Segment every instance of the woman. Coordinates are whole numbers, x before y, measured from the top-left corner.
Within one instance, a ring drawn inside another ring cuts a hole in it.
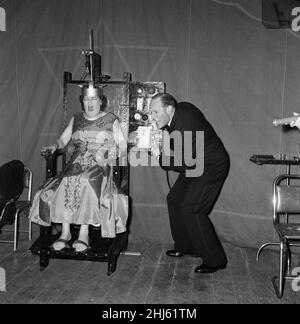
[[[64,170],[57,176],[44,185],[42,189],[35,196],[30,215],[32,221],[44,226],[49,226],[53,223],[62,223],[62,232],[60,238],[53,243],[52,247],[56,252],[68,247],[71,239],[70,224],[81,224],[78,239],[74,241],[72,247],[78,252],[84,253],[89,247],[89,240],[88,231],[89,225],[101,226],[101,233],[103,237],[114,237],[116,233],[126,232],[126,224],[128,209],[128,200],[123,200],[123,208],[114,216],[112,204],[113,196],[118,190],[112,180],[112,166],[116,158],[117,149],[120,157],[125,156],[128,148],[117,117],[112,113],[106,113],[101,110],[103,99],[100,89],[91,85],[83,87],[81,99],[84,111],[74,115],[56,144],[48,147],[52,152],[68,145],[68,150],[74,151]]]

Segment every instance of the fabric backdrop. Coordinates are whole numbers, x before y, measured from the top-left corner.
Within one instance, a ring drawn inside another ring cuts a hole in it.
[[[80,78],[84,69],[84,57],[80,51],[89,47],[89,30],[94,29],[95,50],[102,55],[102,72],[116,78],[122,78],[123,72],[131,72],[135,81],[164,81],[168,91],[179,100],[190,101],[201,109],[222,139],[231,159],[231,170],[220,197],[211,215],[212,220],[222,239],[239,245],[256,247],[259,243],[275,239],[272,227],[271,192],[272,181],[276,175],[285,172],[285,167],[268,165],[258,166],[248,160],[254,154],[287,154],[293,156],[299,156],[299,130],[276,128],[271,125],[274,117],[289,116],[295,111],[300,111],[300,77],[299,34],[286,29],[266,29],[261,20],[261,0],[42,0],[0,0],[0,6],[6,10],[6,31],[0,33],[0,107],[1,111],[0,132],[0,164],[12,159],[20,159],[33,170],[35,190],[45,180],[45,163],[40,154],[41,147],[53,143],[61,133],[64,121],[62,84],[64,71],[72,72],[74,80]],[[130,190],[133,206],[130,228],[130,240],[172,243],[165,200],[168,189],[165,173],[158,167],[131,168]],[[74,100],[70,109],[75,111],[80,109],[78,101]],[[176,174],[171,174],[171,184],[176,180]],[[298,167],[293,167],[293,172],[299,172]]]

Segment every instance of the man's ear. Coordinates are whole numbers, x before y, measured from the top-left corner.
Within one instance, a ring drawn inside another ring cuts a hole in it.
[[[170,105],[166,107],[167,114],[170,115],[171,115],[173,109],[174,108]]]

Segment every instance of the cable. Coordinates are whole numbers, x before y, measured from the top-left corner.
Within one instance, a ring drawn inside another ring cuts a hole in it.
[[[170,190],[171,190],[172,187],[171,187],[169,179],[169,171],[166,171],[166,176],[168,185]]]

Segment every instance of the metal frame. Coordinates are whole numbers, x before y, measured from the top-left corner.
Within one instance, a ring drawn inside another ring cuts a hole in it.
[[[32,188],[32,171],[27,167],[25,167],[24,170],[23,180],[24,188],[27,188],[27,199],[25,200],[11,200],[8,202],[3,210],[0,218],[1,218],[5,211],[7,206],[12,203],[15,204],[16,208],[14,219],[14,230],[10,230],[2,229],[3,232],[12,232],[14,233],[13,240],[0,240],[0,243],[13,243],[13,251],[15,252],[17,249],[18,238],[18,234],[19,232],[24,233],[28,233],[28,237],[30,242],[32,238],[32,229],[31,222],[28,218],[29,222],[29,229],[27,230],[18,230],[18,221],[21,210],[22,211],[27,208],[31,208]]]
[[[279,275],[272,278],[274,289],[278,298],[283,298],[285,280],[293,280],[299,278],[298,276],[291,276],[291,251],[290,247],[300,247],[300,243],[295,243],[300,240],[300,223],[290,223],[288,216],[290,214],[300,214],[300,203],[299,198],[300,190],[300,186],[291,185],[289,180],[300,180],[300,175],[284,174],[276,177],[273,182],[273,224],[279,238],[279,242],[273,243],[266,243],[261,245],[257,253],[256,259],[258,262],[261,251],[267,246],[279,246],[280,251],[279,258]],[[280,220],[280,215],[285,215],[285,223]],[[281,185],[282,180],[286,180],[286,185]],[[287,260],[285,257],[285,252],[287,252]]]

